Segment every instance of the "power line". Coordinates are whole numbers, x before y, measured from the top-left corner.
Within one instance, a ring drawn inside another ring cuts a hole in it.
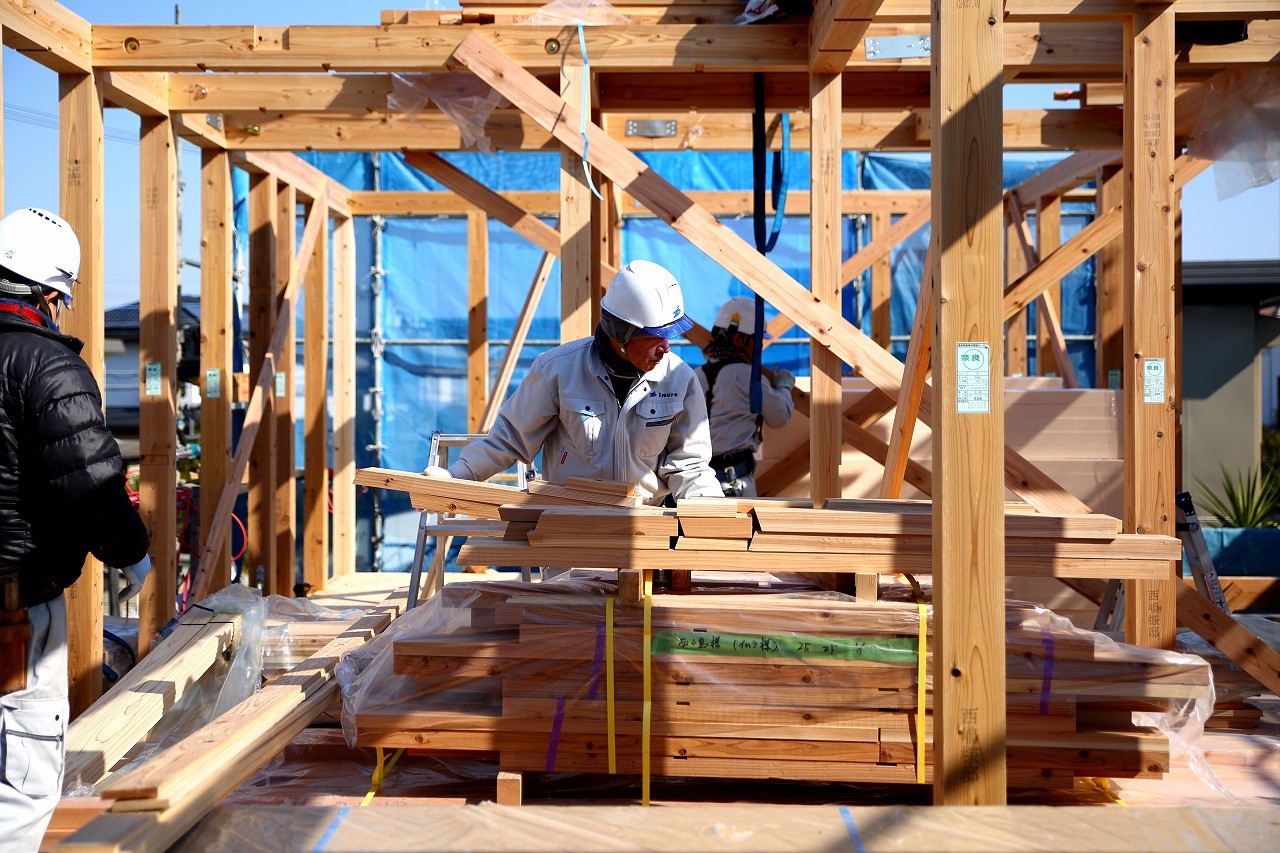
[[[56,114],[19,105],[7,103],[4,106],[4,116],[7,121],[12,121],[52,130],[57,130],[59,126],[59,120]],[[136,146],[140,143],[137,135],[125,130],[104,126],[104,140],[123,143]]]

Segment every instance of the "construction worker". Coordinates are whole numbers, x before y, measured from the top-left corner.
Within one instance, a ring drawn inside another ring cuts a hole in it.
[[[0,628],[0,849],[36,851],[61,793],[68,708],[67,617],[63,591],[77,579],[89,552],[111,567],[125,567],[126,588],[117,594],[122,601],[136,594],[150,569],[147,531],[125,492],[124,468],[116,440],[106,428],[98,385],[79,353],[83,342],[58,333],[58,321],[64,306],[69,309],[81,255],[79,241],[66,221],[45,211],[27,207],[0,219],[0,579],[4,584],[4,617]]]
[[[710,463],[726,495],[732,497],[753,497],[757,494],[754,476],[755,456],[761,445],[763,425],[779,429],[789,422],[794,405],[791,393],[796,381],[791,373],[782,369],[761,368],[761,404],[758,412],[752,412],[750,392],[756,304],[751,297],[734,297],[725,302],[719,311],[712,329],[712,339],[703,350],[708,362],[695,370],[705,394],[709,413],[713,456]]]
[[[428,467],[427,474],[483,481],[521,460],[529,465],[541,450],[543,476],[553,484],[575,475],[634,484],[650,504],[661,501],[669,491],[676,501],[686,497],[718,497],[723,494],[709,466],[711,448],[704,396],[691,368],[670,351],[670,340],[691,328],[679,283],[668,270],[650,261],[636,260],[623,267],[613,278],[601,302],[601,318],[593,337],[561,345],[537,357],[519,388],[504,402],[490,433],[466,446],[450,468]]]

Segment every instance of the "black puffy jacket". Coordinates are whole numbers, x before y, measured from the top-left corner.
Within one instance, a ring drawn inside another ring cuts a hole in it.
[[[88,552],[112,567],[125,567],[141,560],[149,545],[146,529],[125,492],[124,467],[116,440],[106,428],[97,383],[79,354],[83,342],[40,326],[8,299],[0,303],[0,568],[19,567],[23,594],[28,606],[53,599],[78,578]]]

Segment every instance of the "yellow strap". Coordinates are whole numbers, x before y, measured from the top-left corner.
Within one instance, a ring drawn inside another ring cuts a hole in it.
[[[607,706],[608,764],[608,770],[610,774],[616,774],[616,731],[615,708],[614,657],[614,612],[615,596],[607,596],[606,605],[606,674]]]
[[[651,622],[652,588],[653,583],[651,570],[644,570],[643,639],[643,656],[642,660],[643,674],[642,753],[642,805],[648,806],[650,801],[650,743],[652,687],[651,672]]]
[[[1128,804],[1111,789],[1110,779],[1103,777],[1093,777],[1092,781],[1100,790],[1114,802],[1119,805],[1128,808]]]
[[[379,789],[381,784],[388,776],[398,760],[403,754],[405,750],[403,748],[396,750],[389,762],[386,762],[386,756],[382,747],[376,747],[377,763],[372,774],[371,787],[361,802],[361,806],[367,806],[372,800]]]
[[[904,573],[900,575],[911,585],[918,609],[919,620],[918,633],[918,677],[916,731],[916,780],[918,784],[925,784],[925,745],[926,723],[927,650],[928,614],[927,607],[921,587],[912,575]]]

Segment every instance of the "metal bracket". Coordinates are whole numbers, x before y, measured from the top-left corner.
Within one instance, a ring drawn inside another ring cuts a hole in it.
[[[638,120],[633,119],[625,121],[625,137],[664,138],[668,138],[677,136],[678,124],[676,120]]]
[[[885,36],[865,39],[865,51],[867,60],[884,60],[918,58],[928,58],[931,54],[931,35],[901,35],[899,36]]]

